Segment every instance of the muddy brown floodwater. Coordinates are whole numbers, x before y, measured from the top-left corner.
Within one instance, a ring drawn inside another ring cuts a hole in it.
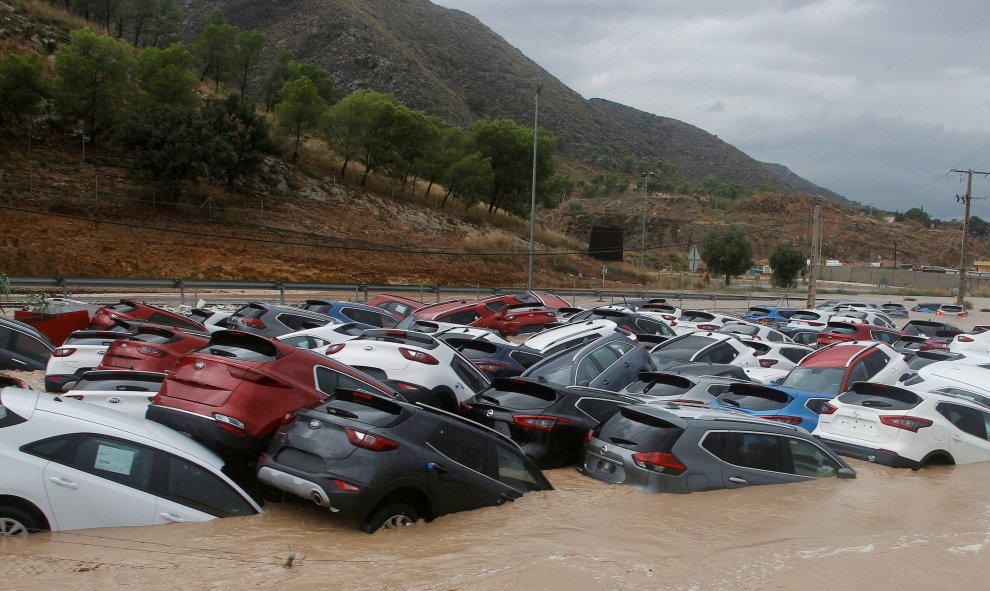
[[[428,590],[552,590],[885,589],[914,590],[987,588],[990,571],[990,462],[910,471],[851,461],[859,477],[679,495],[653,495],[584,478],[571,467],[546,472],[557,490],[530,494],[505,506],[450,515],[400,530],[365,535],[315,506],[302,503],[269,503],[265,515],[200,523],[36,534],[24,539],[0,539],[0,579],[3,589],[104,589],[128,586],[141,589]],[[986,322],[985,314],[976,313],[966,323]],[[291,569],[284,565],[289,554],[295,556]]]

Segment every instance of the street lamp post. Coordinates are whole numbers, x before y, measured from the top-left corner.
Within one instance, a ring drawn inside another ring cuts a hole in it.
[[[650,178],[655,176],[655,172],[645,172],[641,173],[644,180],[644,195],[642,215],[641,242],[641,252],[639,262],[639,270],[642,271],[644,262],[645,248],[646,222],[647,203],[648,193],[648,183]]]
[[[527,291],[532,291],[534,287],[534,264],[535,242],[535,220],[536,198],[536,181],[537,151],[538,137],[537,133],[538,123],[538,110],[539,98],[542,87],[542,85],[537,88],[535,99],[534,118],[533,153],[531,195],[530,232],[528,274]]]

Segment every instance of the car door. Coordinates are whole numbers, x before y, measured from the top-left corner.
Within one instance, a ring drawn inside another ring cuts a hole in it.
[[[45,369],[52,350],[42,341],[31,335],[0,326],[0,370],[7,370],[30,371]]]
[[[211,520],[215,517],[242,516],[256,513],[255,509],[236,491],[225,481],[209,470],[190,461],[164,452],[158,452],[161,468],[160,475],[155,484],[155,491],[158,495],[155,516],[155,523],[164,523]]]
[[[591,354],[603,368],[599,375],[590,381],[590,387],[616,391],[637,380],[639,372],[644,369],[648,361],[648,353],[641,347],[631,342],[613,341],[597,349]],[[636,352],[643,352],[637,356]]]
[[[990,441],[988,441],[988,425],[990,425],[990,414],[965,405],[946,402],[941,402],[936,405],[937,412],[947,419],[952,425],[949,429],[948,450],[957,464],[990,460]]]
[[[483,436],[456,425],[443,419],[431,435],[423,449],[428,471],[428,486],[434,498],[437,514],[444,514],[500,504],[508,499],[502,495],[505,487],[487,475],[491,472],[489,441]]]
[[[150,448],[105,435],[84,434],[67,441],[44,469],[44,483],[51,508],[60,529],[148,525],[156,522],[157,497],[151,492],[155,452]]]
[[[790,448],[785,438],[776,434],[738,431],[714,431],[707,433],[701,446],[721,461],[721,471],[722,483],[725,488],[736,488],[745,486],[770,484],[805,480],[806,477],[795,475]]]

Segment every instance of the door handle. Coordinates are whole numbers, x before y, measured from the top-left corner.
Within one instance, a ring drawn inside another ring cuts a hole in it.
[[[185,522],[185,519],[177,515],[171,513],[165,512],[160,513],[160,517],[170,522],[178,523]]]
[[[427,462],[426,466],[428,470],[435,471],[439,475],[444,475],[447,473],[447,469],[443,465],[433,462]]]
[[[15,358],[11,358],[11,361],[16,364],[23,367],[27,367],[28,365],[27,363],[19,359]]]
[[[744,479],[736,476],[731,476],[727,479],[731,482],[741,484],[748,484],[747,480]]]
[[[610,383],[610,379],[606,379],[601,383],[604,385],[608,385]]]
[[[69,480],[60,477],[54,476],[49,478],[50,481],[57,485],[65,487],[74,490],[79,488],[78,484]]]

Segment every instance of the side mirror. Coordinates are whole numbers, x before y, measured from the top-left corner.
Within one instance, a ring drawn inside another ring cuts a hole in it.
[[[74,388],[77,383],[77,381],[69,381],[64,384],[61,388],[61,393],[65,393],[70,391]]]
[[[856,473],[853,469],[849,468],[840,468],[837,472],[838,478],[856,478]]]
[[[586,380],[581,380],[577,385],[582,387],[586,387],[590,384],[589,380],[585,379]]]

